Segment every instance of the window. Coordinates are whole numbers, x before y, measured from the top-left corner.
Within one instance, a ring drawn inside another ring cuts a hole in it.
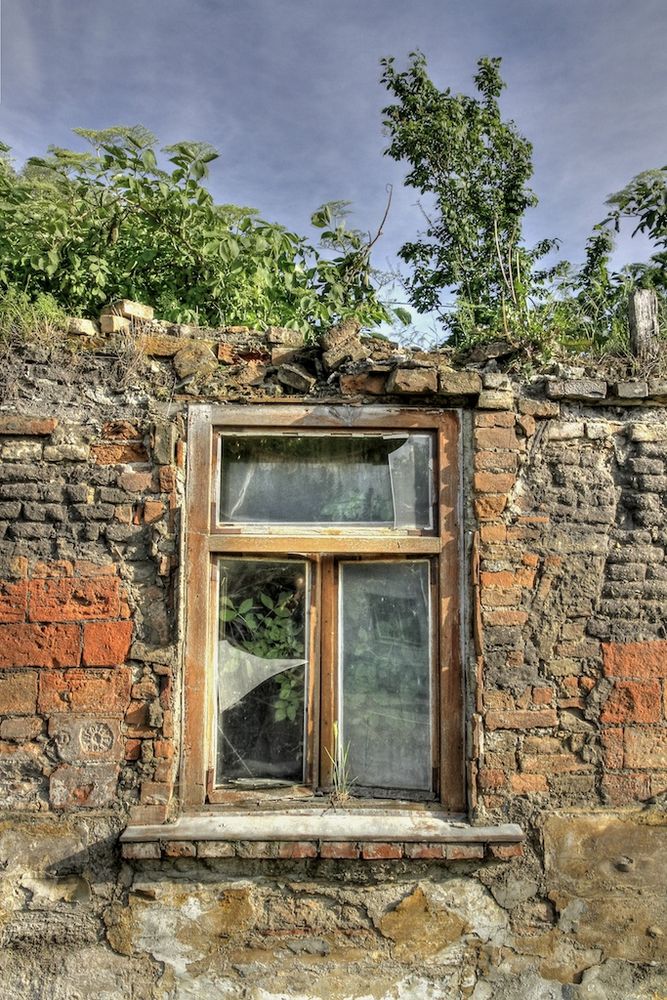
[[[456,413],[379,407],[194,406],[189,415],[185,716],[182,797],[187,808],[299,798],[300,804],[345,782],[357,805],[380,800],[439,802],[452,813],[463,810],[462,693],[459,642],[458,466]]]

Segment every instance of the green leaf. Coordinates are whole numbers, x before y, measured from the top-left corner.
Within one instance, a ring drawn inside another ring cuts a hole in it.
[[[246,598],[240,605],[238,610],[241,615],[245,615],[249,611],[252,609],[254,603],[252,598]]]
[[[265,593],[260,593],[260,600],[263,605],[270,610],[272,610],[274,606],[272,599]]]

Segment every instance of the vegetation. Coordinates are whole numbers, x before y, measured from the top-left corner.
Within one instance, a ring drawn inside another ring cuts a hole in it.
[[[46,295],[69,313],[92,315],[107,301],[123,296],[153,304],[161,318],[204,325],[245,324],[258,326],[285,325],[309,333],[355,314],[364,325],[375,325],[389,317],[376,295],[370,265],[370,242],[345,225],[345,204],[323,205],[310,220],[323,234],[319,248],[279,225],[265,222],[252,209],[216,204],[203,182],[217,153],[205,143],[183,142],[163,148],[169,170],[159,166],[155,137],[142,127],[95,130],[75,129],[92,146],[89,153],[51,147],[48,156],[31,158],[21,173],[14,171],[4,144],[0,161],[0,291],[25,294],[31,304]]]
[[[558,247],[554,239],[546,239],[529,248],[521,241],[525,212],[538,202],[528,185],[532,172],[532,148],[513,123],[502,119],[499,102],[503,86],[499,58],[479,60],[475,97],[439,90],[429,78],[424,55],[412,52],[407,70],[398,73],[392,58],[384,59],[382,81],[396,102],[384,108],[384,123],[390,140],[386,154],[410,167],[405,182],[427,199],[421,206],[426,228],[401,248],[399,255],[411,270],[405,282],[410,301],[421,311],[435,311],[456,342],[464,346],[501,336],[543,355],[557,348],[613,350],[623,346],[627,336],[626,308],[628,291],[640,285],[648,285],[667,292],[667,168],[641,173],[622,191],[610,198],[611,214],[596,227],[587,244],[585,263],[576,271],[565,261],[545,268],[542,260]],[[614,243],[613,232],[626,216],[652,238],[658,250],[647,265],[631,265],[621,273],[610,272],[609,262]],[[453,309],[446,301],[454,297]]]

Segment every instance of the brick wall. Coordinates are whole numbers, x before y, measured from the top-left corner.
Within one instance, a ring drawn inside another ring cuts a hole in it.
[[[667,786],[666,485],[665,383],[658,380],[613,383],[562,368],[518,383],[487,363],[456,371],[447,352],[414,352],[359,334],[353,323],[333,330],[314,348],[293,331],[206,330],[167,325],[125,307],[124,323],[104,336],[83,323],[50,354],[37,344],[16,348],[5,367],[0,422],[0,858],[5,876],[0,892],[0,998],[87,995],[124,999],[129,980],[137,998],[237,996],[362,997],[374,982],[377,996],[501,998],[567,996],[654,997],[667,989],[663,849],[667,841],[663,799]],[[464,455],[467,592],[468,783],[472,823],[521,823],[527,835],[523,856],[513,845],[195,844],[175,842],[135,845],[122,861],[117,838],[128,820],[159,823],[177,814],[184,569],[179,563],[182,538],[186,407],[197,400],[290,401],[358,406],[382,403],[460,408],[469,418]]]

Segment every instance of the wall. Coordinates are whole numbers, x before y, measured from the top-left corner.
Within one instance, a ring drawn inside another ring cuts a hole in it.
[[[446,351],[424,354],[359,336],[353,324],[336,329],[317,347],[305,347],[294,331],[200,331],[157,323],[147,311],[125,304],[107,314],[102,335],[94,324],[78,320],[57,344],[16,345],[4,360],[0,414],[0,840],[0,997],[24,1000],[190,998],[399,998],[656,998],[667,994],[665,792],[667,788],[667,640],[665,636],[667,383],[634,378],[617,384],[563,367],[513,383],[492,361],[455,372]],[[182,616],[182,539],[186,409],[198,400],[269,401],[288,399],[352,405],[386,403],[461,408],[465,416],[465,532],[470,568],[467,680],[471,817],[475,824],[518,822],[526,832],[526,844],[446,851],[398,845],[376,858],[356,847],[351,858],[317,856],[318,844],[291,851],[271,844],[147,844],[119,849],[118,836],[129,820],[161,823],[177,814]]]

